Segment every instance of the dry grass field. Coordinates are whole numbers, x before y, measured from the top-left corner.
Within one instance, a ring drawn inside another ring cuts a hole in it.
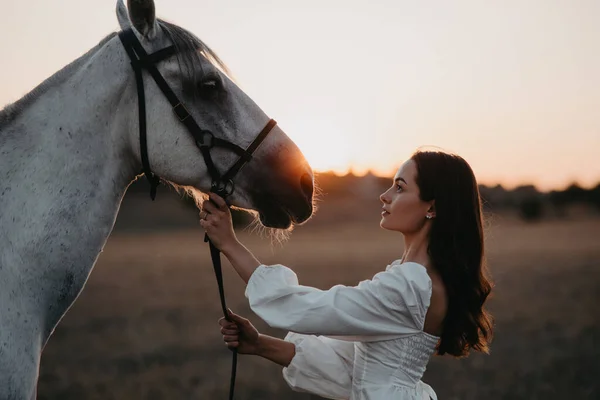
[[[43,354],[38,393],[39,399],[226,399],[231,355],[221,341],[217,324],[220,311],[216,285],[202,231],[198,228],[140,233],[117,231],[110,238],[82,294],[56,330]],[[507,216],[494,215],[489,225],[487,239],[488,259],[496,286],[490,307],[496,318],[496,336],[489,356],[475,354],[465,359],[434,357],[423,379],[433,386],[440,399],[599,399],[600,393],[600,218],[590,216],[528,224]],[[294,268],[302,283],[327,288],[337,283],[352,284],[370,277],[400,255],[402,248],[400,236],[379,229],[377,213],[359,213],[363,218],[351,218],[349,210],[323,208],[312,222],[297,229],[285,245],[271,245],[268,239],[249,233],[241,233],[240,237],[264,263],[282,263]],[[240,356],[236,399],[308,399],[312,396],[291,392],[281,377],[280,368],[256,357]],[[237,312],[250,317],[263,332],[283,336],[284,332],[268,329],[248,309],[241,282],[225,261],[226,288],[229,306]]]

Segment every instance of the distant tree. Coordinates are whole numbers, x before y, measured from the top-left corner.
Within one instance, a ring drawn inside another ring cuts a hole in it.
[[[574,204],[588,204],[600,210],[600,183],[594,189],[585,189],[575,183],[574,183],[562,191],[553,191],[548,194],[548,200],[560,215],[565,215],[565,208]]]
[[[587,191],[574,182],[568,188],[564,190],[563,194],[565,198],[565,202],[568,204],[572,204],[576,203],[585,202],[587,199],[588,195]]]
[[[485,211],[490,211],[492,210],[497,211],[501,209],[509,208],[513,206],[514,199],[512,199],[512,194],[508,191],[501,185],[497,185],[492,187],[481,184],[479,186],[479,190],[482,201],[482,204]]]
[[[493,201],[493,197],[491,193],[491,189],[488,186],[481,184],[478,187],[482,205],[483,210],[488,212],[492,210],[492,208],[493,210],[495,205]]]
[[[532,222],[537,221],[541,219],[543,215],[543,203],[539,197],[528,197],[520,202],[519,209],[521,218],[528,222]]]
[[[600,182],[597,186],[589,191],[589,201],[591,205],[595,207],[599,212],[600,210]]]
[[[510,192],[510,196],[512,201],[509,202],[510,206],[519,209],[525,205],[526,207],[528,202],[533,202],[533,199],[541,199],[542,195],[537,189],[534,185],[529,184],[527,185],[521,185],[515,188]],[[527,207],[533,207],[532,205]]]
[[[550,204],[556,212],[559,217],[566,217],[566,207],[568,202],[564,192],[565,191],[561,191],[554,190],[549,192],[547,197]]]

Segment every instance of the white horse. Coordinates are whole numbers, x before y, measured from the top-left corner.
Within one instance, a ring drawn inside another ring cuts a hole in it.
[[[53,330],[80,293],[113,227],[121,201],[128,186],[140,173],[141,167],[136,84],[130,61],[118,36],[112,33],[84,55],[48,79],[20,100],[0,111],[0,399],[35,399],[41,353]],[[117,15],[122,29],[132,28],[148,53],[173,45],[179,49],[177,56],[158,64],[159,70],[201,126],[242,147],[248,146],[270,118],[224,74],[219,59],[204,43],[182,28],[156,19],[153,0],[130,0],[127,7],[119,0],[117,4]],[[275,127],[236,179],[236,190],[228,199],[233,205],[257,211],[263,224],[275,228],[285,228],[308,219],[312,213],[313,173],[298,148],[279,128]],[[169,183],[207,193],[211,183],[204,161],[190,134],[175,116],[171,107],[152,79],[144,73],[148,128],[148,153],[152,171]],[[227,150],[213,149],[213,158],[220,171],[225,171],[238,157]]]

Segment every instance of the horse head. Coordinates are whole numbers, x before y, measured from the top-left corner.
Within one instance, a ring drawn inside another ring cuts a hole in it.
[[[177,54],[156,64],[159,71],[191,116],[203,130],[211,131],[214,136],[246,149],[270,120],[264,111],[230,78],[226,67],[216,54],[203,42],[185,29],[156,18],[154,2],[150,0],[128,0],[128,7],[118,0],[117,15],[122,30],[131,29],[148,54],[174,45]],[[263,226],[288,229],[292,223],[302,223],[311,216],[313,209],[313,174],[299,147],[276,125],[253,154],[252,159],[235,178],[235,189],[228,199],[230,205],[257,211]],[[147,153],[152,172],[173,185],[203,192],[210,191],[211,178],[205,161],[191,134],[173,111],[172,107],[155,83],[144,74],[147,129]],[[128,108],[126,120],[128,141],[133,158],[141,165],[135,79],[131,73],[131,84],[127,85]],[[238,155],[226,148],[211,148],[210,153],[216,169],[222,173],[236,162]]]

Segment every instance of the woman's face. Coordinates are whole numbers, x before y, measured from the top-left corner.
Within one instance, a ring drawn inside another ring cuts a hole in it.
[[[434,219],[435,215],[433,207],[433,201],[425,202],[420,199],[419,189],[416,182],[417,172],[417,168],[416,163],[412,160],[408,160],[399,169],[394,178],[392,186],[384,193],[379,197],[383,204],[382,211],[381,227],[388,230],[398,231],[407,234],[414,233],[420,230],[425,225],[428,220],[427,215]]]

